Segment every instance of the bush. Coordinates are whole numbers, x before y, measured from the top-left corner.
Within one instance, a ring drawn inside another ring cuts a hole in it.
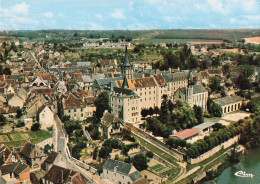
[[[146,154],[147,157],[152,158],[153,158],[153,154],[154,155],[152,151],[148,151]]]
[[[39,131],[40,129],[40,125],[41,127],[40,123],[34,123],[31,128],[31,131]]]
[[[18,124],[16,126],[17,128],[22,127],[26,126],[25,125],[25,123],[21,121],[18,121]]]

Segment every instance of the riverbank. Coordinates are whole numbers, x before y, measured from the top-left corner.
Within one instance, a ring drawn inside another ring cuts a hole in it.
[[[213,174],[211,176],[212,178],[214,174],[215,175],[213,179],[211,178],[209,173],[206,178],[201,181],[200,180],[200,184],[229,184],[233,183],[240,184],[259,184],[260,182],[260,156],[259,158],[260,152],[260,147],[256,148],[247,150],[247,152],[239,157],[240,159],[239,163],[234,164],[230,164],[228,160],[226,160],[220,165],[216,171],[211,173]],[[234,174],[239,172],[239,171],[243,171],[247,175],[241,176],[237,176]],[[250,176],[252,176],[253,175],[252,179]],[[249,177],[244,177],[244,176],[248,176]]]

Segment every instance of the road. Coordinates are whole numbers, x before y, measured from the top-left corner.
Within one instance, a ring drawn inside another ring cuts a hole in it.
[[[55,148],[57,149],[56,151],[60,152],[65,159],[65,166],[69,168],[73,168],[75,170],[80,172],[90,180],[94,184],[110,184],[112,183],[105,179],[101,179],[100,176],[96,175],[95,176],[92,172],[88,171],[87,170],[80,167],[71,161],[66,150],[66,148],[67,142],[65,137],[66,133],[64,132],[62,127],[62,123],[58,117],[59,116],[55,115],[55,121],[56,125],[54,127],[56,128],[55,135],[57,141],[55,143]]]

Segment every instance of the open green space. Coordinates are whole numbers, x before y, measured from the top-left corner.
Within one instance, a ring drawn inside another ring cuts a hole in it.
[[[172,175],[177,172],[176,168],[172,168],[168,170],[163,172],[164,173],[160,173],[164,176],[168,176]]]
[[[134,137],[139,141],[140,141],[141,145],[142,145],[150,150],[163,158],[168,161],[177,166],[176,162],[177,160],[177,159],[167,153],[163,151],[157,147],[151,144],[138,136],[137,136],[133,134]]]
[[[146,39],[142,40],[135,40],[131,42],[134,43],[143,43],[147,44],[152,43],[156,44],[164,42],[162,43],[173,43],[177,42],[183,44],[183,43],[194,42],[221,42],[221,40],[215,40],[199,39]]]
[[[5,145],[10,147],[15,146],[21,146],[26,142],[24,141],[29,141],[34,144],[36,144],[43,141],[44,140],[49,138],[52,136],[52,132],[44,131],[31,132],[27,131],[29,132],[17,132],[5,133],[0,135],[0,144],[5,144]]]
[[[188,171],[198,166],[203,166],[215,159],[225,152],[233,146],[231,146],[225,149],[223,149],[216,153],[212,156],[208,158],[203,161],[196,164],[192,164],[191,166],[191,164],[187,164],[187,171]]]

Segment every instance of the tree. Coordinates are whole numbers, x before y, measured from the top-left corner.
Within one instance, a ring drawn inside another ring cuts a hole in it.
[[[217,105],[219,104],[214,103],[212,99],[209,97],[207,103],[207,109],[209,114],[216,117],[221,117],[222,115],[222,110],[221,106]]]
[[[73,120],[69,120],[65,122],[65,129],[68,134],[70,134],[75,130],[80,129],[81,130],[82,129],[81,126],[78,121]]]
[[[108,158],[110,153],[112,152],[112,148],[108,146],[104,146],[100,149],[99,153],[99,157],[105,159],[107,159]]]
[[[210,87],[212,91],[216,91],[219,90],[220,86],[220,81],[217,77],[213,76],[211,78],[210,76],[209,83],[209,87]]]
[[[203,123],[204,121],[203,115],[203,111],[201,107],[196,105],[194,105],[193,108],[195,114],[196,120],[197,118],[198,123]]]
[[[34,123],[31,128],[31,131],[39,131],[41,126],[40,123]]]
[[[151,106],[148,111],[150,116],[152,116],[154,112],[153,108]]]
[[[226,127],[226,126],[220,123],[216,123],[212,126],[214,131],[217,131]]]
[[[153,154],[154,155],[152,151],[148,151],[147,153],[146,151],[146,156],[149,158],[153,158]]]
[[[104,91],[105,92],[100,93],[94,102],[95,106],[96,106],[96,110],[95,115],[98,120],[100,120],[100,119],[103,115],[104,111],[106,110],[110,111],[109,101],[109,97],[108,92]]]
[[[11,75],[11,71],[10,68],[4,68],[3,73],[3,74],[7,75]]]
[[[142,153],[140,153],[138,154],[133,157],[133,161],[132,162],[135,168],[139,171],[145,170],[148,166],[147,164],[147,160],[146,156]]]
[[[156,105],[154,108],[154,112],[156,115],[159,114],[160,110]]]
[[[255,70],[254,66],[248,65],[243,65],[239,67],[239,71],[244,77],[248,79],[252,77],[254,75],[255,71]]]
[[[238,163],[239,161],[239,153],[237,151],[237,146],[235,143],[232,147],[231,152],[229,158],[230,162],[234,164],[234,163]]]
[[[4,126],[6,122],[6,117],[2,114],[0,114],[0,126]]]
[[[20,118],[22,116],[22,112],[19,108],[16,112],[17,114],[16,113],[16,118]]]
[[[143,108],[141,111],[141,114],[144,119],[149,113],[149,110],[147,108]]]

